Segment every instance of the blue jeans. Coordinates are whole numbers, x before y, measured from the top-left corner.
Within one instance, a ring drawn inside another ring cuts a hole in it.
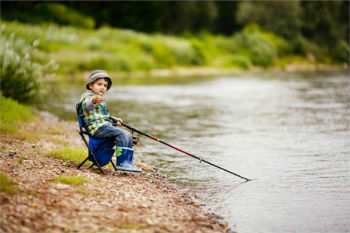
[[[132,148],[133,144],[132,136],[129,132],[118,127],[115,127],[111,125],[104,125],[100,127],[99,127],[95,133],[94,133],[93,137],[98,138],[115,138],[117,143],[117,147],[125,147]]]

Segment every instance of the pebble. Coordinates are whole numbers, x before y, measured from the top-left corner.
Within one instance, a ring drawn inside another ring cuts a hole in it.
[[[57,144],[50,142],[50,135],[46,135],[35,143],[31,142],[11,140],[4,141],[4,155],[1,159],[0,167],[2,172],[13,179],[20,191],[14,195],[1,192],[0,201],[1,205],[0,218],[0,232],[124,232],[232,232],[228,227],[228,223],[206,211],[187,194],[179,191],[176,186],[168,184],[164,175],[159,174],[158,169],[142,164],[144,172],[140,174],[108,171],[105,175],[101,175],[98,170],[76,170],[76,164],[45,156],[46,151],[59,148]],[[62,126],[65,133],[61,135],[55,135],[56,138],[69,142],[71,147],[83,147],[81,140],[77,140],[77,129],[76,124],[55,122],[45,119],[27,126],[31,130],[41,130],[46,128]],[[67,176],[82,176],[89,181],[76,187],[65,184],[53,182],[53,178],[63,173]],[[17,148],[25,153],[27,159],[25,163],[19,164],[17,159],[13,159],[17,153]],[[34,148],[40,148],[40,152],[30,152]],[[195,199],[200,199],[199,195],[194,195]],[[133,226],[142,230],[132,230]],[[117,228],[122,225],[127,228]]]

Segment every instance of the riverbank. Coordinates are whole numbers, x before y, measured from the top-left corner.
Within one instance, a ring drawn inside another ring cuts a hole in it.
[[[189,68],[156,69],[148,71],[112,72],[114,71],[107,71],[114,82],[118,85],[125,85],[169,84],[189,82],[195,81],[199,79],[221,76],[226,76],[239,75],[245,73],[268,72],[268,71],[277,72],[294,72],[317,71],[349,70],[348,64],[345,63],[341,65],[329,64],[296,63],[291,63],[284,66],[275,66],[268,68],[256,67],[252,67],[248,69],[232,68],[199,67],[193,68]],[[55,79],[59,82],[66,83],[67,81],[72,82],[85,83],[89,75],[89,70],[84,73],[74,73],[67,75],[58,75]]]
[[[107,168],[105,176],[97,170],[77,170],[77,163],[70,160],[65,160],[53,157],[53,151],[59,151],[63,148],[84,148],[78,133],[77,122],[64,122],[48,114],[38,113],[38,119],[22,125],[17,134],[0,134],[1,143],[0,168],[2,174],[0,228],[2,232],[232,232],[225,220],[213,213],[210,213],[190,195],[181,191],[175,186],[167,182],[165,178],[154,169],[142,164],[145,170],[141,173],[114,172]]]

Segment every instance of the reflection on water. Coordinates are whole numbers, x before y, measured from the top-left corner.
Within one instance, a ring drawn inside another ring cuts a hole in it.
[[[238,77],[222,77],[201,82],[174,85],[120,86],[114,85],[106,97],[111,112],[129,124],[223,167],[241,175],[255,180],[245,183],[239,178],[207,165],[154,141],[143,137],[136,149],[136,159],[157,167],[173,182],[184,185],[185,189],[198,194],[203,202],[212,210],[226,218],[234,230],[240,233],[251,232],[350,232],[350,170],[349,166],[350,136],[349,130],[350,94],[348,73],[334,72],[306,72],[304,73],[267,73],[245,74]],[[75,119],[74,105],[84,88],[76,88],[68,93],[65,101],[55,103],[54,107],[64,114],[66,118]]]

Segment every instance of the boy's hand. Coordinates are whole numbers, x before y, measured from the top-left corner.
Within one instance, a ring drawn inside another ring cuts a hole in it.
[[[117,125],[120,127],[122,127],[122,123],[121,125],[122,119],[120,118],[116,118],[117,120]]]
[[[122,119],[121,118],[117,118],[112,116],[111,118],[116,124],[117,122],[117,124],[120,128],[122,125],[121,126]]]
[[[99,95],[95,96],[92,100],[93,105],[94,104],[98,104],[102,103],[104,99],[102,99],[104,98]]]

